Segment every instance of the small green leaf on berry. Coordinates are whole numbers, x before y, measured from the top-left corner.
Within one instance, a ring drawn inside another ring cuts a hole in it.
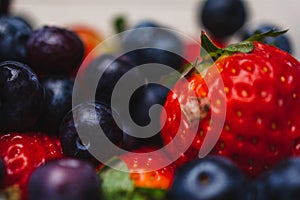
[[[253,42],[249,41],[244,41],[242,42],[241,42],[234,44],[227,46],[229,47],[224,48],[224,51],[232,53],[238,52],[247,53],[251,52],[254,48],[254,46]]]
[[[287,29],[288,30],[278,31],[273,30],[275,29],[270,29],[269,31],[262,33],[255,34],[247,39],[245,40],[248,41],[255,41],[262,42],[264,41],[266,37],[276,37],[286,33],[289,30]]]

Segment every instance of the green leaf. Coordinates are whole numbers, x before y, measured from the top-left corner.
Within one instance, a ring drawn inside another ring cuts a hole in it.
[[[166,198],[166,190],[155,189],[149,188],[136,188],[136,189],[131,200],[165,200]]]
[[[127,165],[122,161],[118,159],[116,159],[110,162],[118,169],[120,169],[121,170],[116,170],[107,166],[98,172],[98,176],[100,177],[101,183],[102,199],[105,200],[130,200],[132,195],[134,191],[134,181],[130,179],[130,174],[125,171],[128,171]]]
[[[116,33],[120,33],[126,30],[127,30],[127,24],[126,17],[124,16],[118,16],[114,18],[113,22],[113,26]]]
[[[224,48],[225,53],[226,52],[233,53],[240,52],[244,53],[248,53],[252,51],[253,51],[254,47],[254,46],[253,42],[249,41],[245,41],[241,42],[234,44],[227,46],[229,47]]]
[[[249,38],[245,40],[248,41],[257,41],[262,42],[264,41],[266,37],[276,37],[286,33],[289,30],[287,29],[288,30],[278,31],[273,30],[275,29],[271,29],[268,31],[263,33],[259,33],[255,34]]]
[[[20,186],[12,186],[8,187],[0,191],[0,200],[21,200],[21,191],[19,187]]]
[[[130,177],[130,173],[128,172],[128,168],[126,164],[122,160],[117,158],[113,158],[109,163],[113,168],[106,166],[99,171],[98,173],[101,183],[100,188],[101,186],[102,200],[165,200],[166,191],[164,190],[149,188],[143,188],[135,187],[135,183]]]

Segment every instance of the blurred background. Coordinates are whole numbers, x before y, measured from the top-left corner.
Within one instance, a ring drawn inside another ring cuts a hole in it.
[[[195,39],[199,39],[200,31],[203,27],[197,23],[197,15],[201,3],[203,3],[203,0],[152,0],[150,1],[134,0],[52,0],[13,0],[11,9],[12,13],[26,17],[36,26],[47,25],[58,25],[67,26],[77,24],[83,24],[90,25],[100,32],[104,38],[114,33],[113,22],[117,16],[124,16],[129,26],[133,25],[142,20],[152,20],[171,28],[187,34]],[[247,7],[248,16],[245,27],[253,27],[263,23],[270,23],[276,25],[282,29],[289,29],[288,34],[291,40],[293,48],[293,55],[299,59],[300,57],[300,33],[299,20],[300,16],[299,9],[300,3],[296,0],[275,1],[273,0],[244,0]]]

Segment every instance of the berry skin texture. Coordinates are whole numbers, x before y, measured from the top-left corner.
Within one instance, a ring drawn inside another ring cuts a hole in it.
[[[44,76],[46,74],[71,74],[80,64],[84,55],[84,46],[82,41],[76,33],[67,29],[59,27],[53,26],[45,26],[38,29],[33,32],[28,40],[27,45],[27,52],[28,62],[40,77]]]
[[[29,194],[30,200],[38,200],[42,199],[47,200],[99,200],[100,193],[99,186],[100,182],[96,172],[92,165],[87,162],[81,160],[69,158],[64,158],[62,159],[57,159],[46,162],[45,164],[37,168],[32,174],[29,181]]]
[[[32,33],[32,29],[28,22],[22,18],[13,16],[2,16],[0,19],[0,37],[1,35],[0,42],[0,61],[13,60],[19,61],[22,62],[26,62],[27,60],[27,55],[26,44],[28,40]]]
[[[245,24],[247,16],[247,9],[243,0],[206,0],[205,2],[201,1],[201,7],[198,12],[198,17],[197,15],[198,22],[201,26],[203,25],[207,30],[209,32],[215,37],[219,39],[223,39],[234,34],[236,32]]]
[[[175,173],[173,182],[171,187],[168,192],[168,199],[173,200],[189,199],[190,200],[213,200],[217,199],[228,200],[234,200],[247,199],[247,197],[250,185],[246,177],[233,162],[226,158],[221,156],[208,156],[202,159],[198,159],[191,161],[187,163],[183,166],[178,169]]]
[[[27,193],[28,181],[31,174],[36,168],[44,164],[48,160],[62,157],[61,148],[58,141],[58,138],[54,137],[50,137],[43,133],[39,132],[25,132],[21,133],[17,132],[13,132],[9,133],[0,135],[0,156],[3,160],[5,165],[5,177],[3,183],[3,188],[15,185],[19,186],[22,192],[22,199],[27,199]]]
[[[43,112],[39,120],[39,127],[43,132],[47,132],[49,134],[59,135],[59,128],[64,116],[71,110],[72,106],[72,96],[74,81],[75,80],[68,76],[49,76],[41,82],[45,90],[46,98]]]
[[[123,133],[114,120],[111,108],[105,104],[97,102],[86,102],[76,106],[70,111],[67,114],[64,118],[61,124],[59,132],[59,136],[64,155],[75,158],[87,160],[91,162],[96,165],[100,164],[97,158],[101,153],[104,154],[102,158],[105,156],[109,159],[116,153],[102,137],[106,137],[114,144],[112,145],[121,146],[122,141],[123,137]],[[101,136],[100,127],[106,136]],[[99,151],[99,155],[95,150]]]
[[[231,55],[220,57],[214,64],[220,73],[224,85],[224,89],[219,85],[221,81],[213,83],[221,90],[212,90],[209,94],[214,92],[220,95],[225,91],[226,97],[226,103],[217,99],[210,103],[211,109],[207,116],[200,121],[196,136],[187,151],[183,152],[177,163],[183,163],[198,156],[199,150],[205,138],[208,129],[212,129],[215,127],[210,127],[210,118],[212,110],[217,117],[226,114],[225,119],[220,136],[215,144],[211,153],[225,156],[231,159],[250,177],[254,177],[269,169],[276,163],[290,155],[299,153],[299,140],[300,136],[299,127],[299,98],[300,82],[298,77],[300,77],[300,63],[288,53],[277,48],[260,43],[254,41],[254,50],[249,53],[235,53]],[[161,133],[165,144],[169,143],[177,134],[189,136],[194,129],[195,125],[191,123],[191,119],[184,116],[181,118],[187,122],[187,126],[178,129],[181,116],[180,105],[185,108],[190,102],[190,92],[194,91],[199,98],[208,97],[208,89],[202,76],[198,74],[190,76],[188,85],[178,83],[169,95],[164,106],[167,114],[166,122],[163,126]],[[226,113],[221,110],[218,114],[218,108],[225,104],[226,106]],[[186,143],[183,136],[181,142],[175,147],[178,148]],[[207,77],[211,76],[210,81],[215,79],[208,69]],[[173,149],[169,147],[169,151],[172,156]]]
[[[163,161],[171,159],[165,153],[161,153],[161,152],[154,155],[138,156],[134,156],[136,155],[130,153],[126,154],[120,155],[120,159],[125,162],[128,168],[131,178],[134,182],[136,187],[144,188],[167,189],[170,187],[173,177],[175,171],[175,167],[173,164],[160,168],[156,170],[151,170],[157,168]],[[156,147],[152,147],[144,146],[144,147],[133,150],[134,153],[144,153],[151,152],[158,149]]]
[[[36,75],[28,65],[15,61],[5,61],[0,63],[0,122],[0,132],[9,131],[25,131],[33,127],[36,123],[42,111],[45,97],[44,89],[38,79]]]
[[[260,200],[270,199],[277,200],[296,200],[300,198],[300,159],[297,157],[291,157],[282,161],[276,165],[273,169],[268,172],[261,175],[254,183],[254,189],[255,199]]]

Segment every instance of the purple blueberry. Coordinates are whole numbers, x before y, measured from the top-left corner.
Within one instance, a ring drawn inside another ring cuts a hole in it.
[[[70,74],[76,70],[79,65],[80,65],[84,55],[84,46],[82,41],[76,33],[65,28],[58,27],[54,26],[44,26],[34,31],[30,37],[27,43],[27,51],[29,63],[39,76],[47,74]]]
[[[96,171],[90,164],[85,161],[69,158],[59,159],[46,162],[45,164],[37,168],[32,174],[29,181],[29,190],[28,194],[30,200],[95,200],[100,200],[100,189],[99,187],[100,183]]]

